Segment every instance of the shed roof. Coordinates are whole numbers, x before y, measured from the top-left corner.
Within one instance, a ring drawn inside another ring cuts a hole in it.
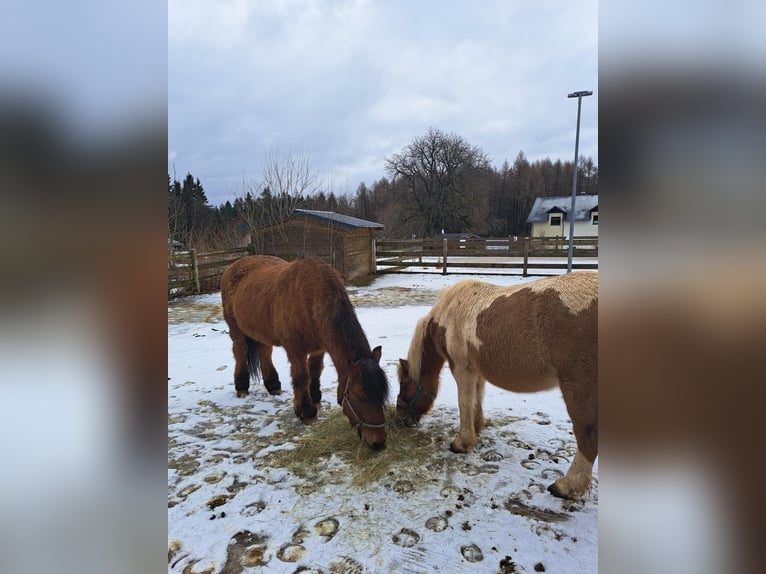
[[[559,210],[565,214],[565,219],[568,219],[568,215],[571,208],[571,196],[554,196],[550,197],[540,197],[536,198],[526,221],[529,223],[548,222],[548,212]],[[582,221],[590,219],[590,213],[593,209],[598,207],[598,195],[577,195],[575,201],[575,221]]]
[[[379,223],[349,216],[336,213],[337,212],[326,211],[295,209],[293,214],[302,215],[326,224],[335,225],[346,230],[353,230],[361,228],[366,228],[383,229],[384,225]]]

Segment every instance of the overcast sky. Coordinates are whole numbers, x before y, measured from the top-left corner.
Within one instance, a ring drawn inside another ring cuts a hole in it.
[[[478,2],[457,1],[311,0],[168,0],[168,170],[180,180],[188,171],[201,180],[211,204],[217,205],[240,194],[243,177],[258,181],[267,154],[304,153],[336,193],[353,193],[361,181],[369,185],[385,176],[384,159],[433,127],[458,134],[487,153],[496,168],[523,150],[529,159],[573,160],[578,100],[565,97],[572,91],[593,90],[595,95],[583,99],[580,154],[598,161],[597,2],[485,0]]]

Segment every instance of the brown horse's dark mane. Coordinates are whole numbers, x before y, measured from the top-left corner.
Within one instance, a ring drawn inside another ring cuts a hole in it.
[[[381,406],[388,400],[389,392],[389,386],[387,378],[384,372],[373,358],[369,343],[344,288],[343,292],[338,290],[339,295],[336,307],[336,314],[333,321],[333,326],[340,345],[346,348],[349,355],[347,359],[360,367],[362,376],[361,380],[364,393],[373,404]]]
[[[332,322],[332,327],[335,338],[335,349],[331,350],[331,357],[334,352],[342,353],[349,362],[358,364],[362,372],[362,387],[365,394],[372,403],[381,407],[389,398],[389,383],[384,372],[373,358],[371,348],[342,282],[336,272],[330,268],[319,259],[310,257],[327,269],[327,274],[335,288],[334,316]]]

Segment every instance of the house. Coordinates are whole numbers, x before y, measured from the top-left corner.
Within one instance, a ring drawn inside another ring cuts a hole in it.
[[[290,260],[309,255],[318,256],[337,270],[346,281],[370,274],[374,267],[372,247],[372,239],[385,228],[382,224],[328,211],[295,209],[290,215],[284,218],[272,221],[258,228],[252,239],[252,249],[254,253],[273,255]]]
[[[532,225],[531,237],[568,237],[570,225],[571,196],[555,196],[551,197],[537,197],[526,221]],[[598,195],[578,195],[575,200],[574,237],[598,236],[598,223],[599,219],[598,204]]]

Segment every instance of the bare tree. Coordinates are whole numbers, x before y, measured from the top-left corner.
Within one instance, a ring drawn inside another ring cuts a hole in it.
[[[425,136],[416,138],[400,152],[386,158],[386,171],[393,178],[394,188],[398,191],[402,201],[401,222],[424,236],[432,235],[443,229],[447,231],[462,231],[470,228],[478,223],[483,214],[477,213],[476,205],[486,205],[487,183],[482,174],[490,168],[488,158],[480,148],[473,146],[456,134],[448,134],[431,127]]]
[[[287,228],[287,221],[294,211],[304,202],[306,197],[321,191],[321,180],[318,173],[312,169],[309,156],[305,153],[295,154],[289,149],[284,155],[280,156],[270,151],[263,168],[263,189],[269,191],[270,195],[264,205],[265,213],[279,233],[286,251],[291,257],[295,255]]]
[[[322,183],[318,173],[312,169],[309,156],[304,153],[295,153],[291,151],[281,154],[270,151],[263,164],[261,177],[259,181],[243,178],[241,195],[239,205],[242,219],[251,233],[251,240],[257,252],[263,252],[263,230],[266,225],[275,233],[288,255],[295,256],[287,226],[287,221],[294,211],[304,203],[306,197],[320,192]]]

